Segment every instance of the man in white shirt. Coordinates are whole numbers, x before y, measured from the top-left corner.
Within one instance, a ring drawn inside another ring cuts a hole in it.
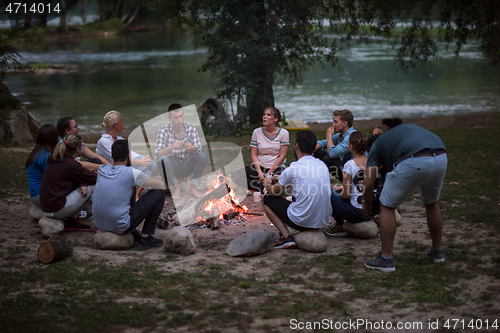
[[[293,236],[289,232],[288,227],[301,231],[313,230],[323,227],[328,221],[332,212],[330,201],[331,190],[329,172],[327,166],[321,161],[313,156],[316,145],[316,135],[311,131],[298,131],[294,151],[297,161],[291,163],[289,167],[284,170],[275,184],[269,178],[264,180],[264,184],[269,194],[264,196],[263,205],[265,211],[270,220],[276,227],[280,233],[280,239],[275,248],[296,248]],[[288,201],[281,195],[288,184],[292,186],[293,202]]]

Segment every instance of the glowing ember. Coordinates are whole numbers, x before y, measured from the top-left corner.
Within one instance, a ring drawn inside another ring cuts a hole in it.
[[[231,189],[229,193],[221,198],[220,199],[211,201],[205,204],[204,212],[205,211],[210,214],[216,207],[219,212],[219,219],[224,219],[224,214],[232,210],[238,212],[248,212],[248,207],[240,205],[238,200],[235,196],[235,192]],[[227,184],[227,178],[224,174],[220,173],[210,185],[209,190],[205,194],[209,193],[223,184]]]

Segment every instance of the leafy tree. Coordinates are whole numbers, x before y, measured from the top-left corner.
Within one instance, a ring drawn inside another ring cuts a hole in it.
[[[496,66],[500,61],[500,1],[493,0],[261,0],[160,0],[152,7],[162,14],[165,19],[173,19],[176,27],[184,33],[192,36],[196,45],[208,47],[208,56],[201,68],[202,72],[212,70],[219,80],[216,90],[217,96],[230,100],[237,99],[237,105],[246,106],[250,122],[254,127],[260,123],[264,108],[274,104],[273,85],[277,83],[286,83],[291,86],[300,83],[306,70],[315,65],[338,64],[336,54],[340,48],[356,43],[369,43],[373,41],[372,36],[381,36],[391,41],[398,51],[396,56],[397,64],[405,70],[439,56],[440,42],[444,42],[447,48],[454,42],[454,52],[458,56],[463,45],[468,42],[478,43],[486,62]],[[335,34],[338,38],[329,43],[325,36],[327,32]]]
[[[136,18],[138,14],[141,9],[145,10],[146,6],[145,1],[141,0],[97,0],[98,5],[100,18],[101,21],[109,20],[115,18],[120,19],[125,28],[132,23]]]
[[[168,18],[175,18],[176,27],[182,28],[186,26],[193,28],[190,32],[194,38],[196,45],[209,47],[209,56],[202,66],[201,71],[212,70],[220,79],[217,88],[217,97],[238,101],[238,105],[247,105],[250,124],[259,124],[264,108],[274,104],[273,87],[274,83],[283,82],[293,85],[300,82],[304,71],[314,65],[324,65],[328,62],[335,64],[336,60],[334,49],[324,36],[317,32],[323,27],[322,1],[316,0],[301,1],[297,0],[276,1],[252,0],[222,0],[200,1],[164,0],[156,7]]]
[[[18,23],[14,28],[2,30],[0,33],[0,109],[6,108],[14,109],[19,105],[20,101],[10,93],[9,89],[3,83],[8,75],[12,75],[16,70],[27,68],[28,67],[20,63],[20,59],[21,57],[14,46],[14,42],[26,36],[26,30],[30,25],[25,21],[22,23]]]

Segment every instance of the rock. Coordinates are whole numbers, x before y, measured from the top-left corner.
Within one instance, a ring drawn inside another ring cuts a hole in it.
[[[402,224],[402,217],[400,213],[399,214],[398,210],[395,210],[396,221],[396,225],[399,226]]]
[[[226,254],[233,256],[253,256],[269,252],[274,249],[274,238],[272,233],[260,230],[253,230],[245,234],[232,240],[229,244],[226,250]]]
[[[302,231],[296,234],[294,237],[296,243],[299,248],[309,252],[325,252],[327,248],[327,241],[326,237],[323,232],[319,229],[315,230],[307,231]]]
[[[377,226],[375,222],[371,221],[357,223],[353,223],[346,221],[343,225],[344,231],[346,231],[349,235],[360,238],[367,238],[365,239],[374,238],[377,236]]]
[[[44,215],[40,207],[34,204],[32,204],[29,210],[29,215],[34,219],[38,221],[44,217]]]
[[[166,234],[164,241],[164,251],[169,252],[180,254],[195,254],[195,246],[194,239],[190,231],[186,227],[176,226],[169,230]]]
[[[42,236],[46,238],[49,238],[54,235],[59,234],[64,230],[64,224],[62,220],[50,218],[46,216],[43,216],[39,221],[38,223],[42,230]]]
[[[134,238],[132,234],[128,232],[120,235],[110,232],[106,232],[100,231],[95,234],[94,239],[95,244],[99,249],[108,250],[115,250],[126,249],[130,247],[134,244]]]
[[[395,211],[396,223],[396,225],[399,226],[402,224],[402,219],[401,215],[398,210],[397,208]],[[377,224],[378,227],[380,224],[380,215],[378,214],[373,217],[373,222]]]
[[[38,126],[36,122],[32,116],[28,113],[24,106],[20,106],[18,110],[11,111],[7,118],[3,119],[6,132],[6,139],[22,144],[29,143],[34,141],[38,132]]]

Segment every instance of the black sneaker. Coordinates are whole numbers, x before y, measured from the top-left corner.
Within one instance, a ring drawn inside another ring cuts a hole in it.
[[[156,239],[151,235],[147,236],[149,237],[141,237],[137,245],[140,250],[147,250],[153,247],[159,247],[163,245],[163,241],[160,239]]]
[[[67,231],[91,231],[91,227],[87,225],[82,223],[80,220],[73,218],[69,217],[64,223],[64,230]]]
[[[139,232],[135,229],[131,231],[131,235],[132,234],[134,238],[134,242],[138,242],[140,241],[142,237],[141,237]]]
[[[434,263],[441,263],[445,261],[444,253],[442,249],[440,250],[435,251],[431,249],[427,253],[427,257],[431,259],[433,259]]]
[[[364,265],[368,268],[382,271],[383,272],[394,272],[395,270],[395,265],[394,260],[393,258],[385,259],[380,254],[377,258],[373,259],[369,259],[365,260]]]
[[[286,249],[297,248],[297,246],[294,240],[294,239],[293,235],[289,235],[289,236],[285,238],[282,236],[281,236],[279,241],[278,241],[274,247],[274,248],[279,249]]]

